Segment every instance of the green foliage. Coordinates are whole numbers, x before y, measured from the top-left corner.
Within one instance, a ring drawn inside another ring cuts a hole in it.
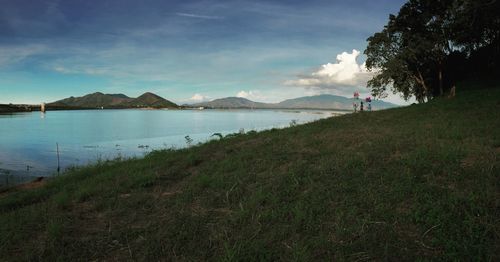
[[[215,136],[219,138],[220,139],[224,138],[222,137],[224,136],[220,133],[215,133],[210,136],[213,137]]]
[[[443,96],[446,91],[454,86],[457,81],[462,80],[465,73],[478,72],[485,73],[486,68],[499,68],[498,59],[500,55],[500,13],[492,10],[499,10],[500,6],[499,1],[492,1],[488,3],[478,0],[410,0],[400,8],[398,15],[391,15],[387,24],[382,31],[368,38],[368,45],[365,51],[367,58],[366,65],[368,69],[376,71],[376,75],[367,83],[375,97],[385,97],[389,85],[394,93],[401,93],[406,100],[413,95],[420,103],[438,96]]]

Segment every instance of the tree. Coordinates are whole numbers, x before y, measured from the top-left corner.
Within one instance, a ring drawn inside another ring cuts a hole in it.
[[[402,93],[406,100],[413,95],[419,102],[423,102],[427,99],[431,97],[433,93],[429,84],[431,71],[430,68],[434,67],[434,39],[430,37],[430,30],[428,26],[429,19],[422,10],[421,1],[410,1],[401,8],[398,16],[391,15],[388,22],[383,31],[375,34],[367,40],[369,43],[365,53],[367,57],[366,65],[369,70],[377,70],[378,74],[373,79],[369,81],[368,86],[372,88],[373,95],[379,97],[385,93],[387,86],[392,85],[393,91]]]
[[[376,33],[368,39],[368,45],[365,51],[367,58],[366,65],[368,69],[377,73],[367,84],[375,97],[383,97],[388,87],[395,93],[401,93],[406,100],[412,95],[420,102],[442,95],[453,86],[460,76],[457,61],[465,61],[470,64],[473,60],[489,61],[485,66],[490,68],[498,66],[500,30],[499,1],[495,0],[484,1],[478,0],[411,0],[401,7],[398,15],[391,15],[387,24],[381,32]],[[471,68],[473,72],[479,69]],[[489,59],[485,54],[490,54]]]

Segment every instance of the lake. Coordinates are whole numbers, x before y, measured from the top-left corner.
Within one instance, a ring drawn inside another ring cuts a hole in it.
[[[88,110],[39,112],[0,114],[0,185],[22,182],[35,176],[49,176],[55,174],[58,166],[56,143],[59,147],[60,165],[62,170],[69,167],[93,163],[99,160],[113,159],[117,157],[140,157],[155,149],[180,148],[188,145],[186,135],[192,140],[191,144],[209,141],[214,133],[220,133],[224,135],[235,132],[287,127],[293,120],[300,124],[332,116],[343,112],[313,110],[132,110]]]

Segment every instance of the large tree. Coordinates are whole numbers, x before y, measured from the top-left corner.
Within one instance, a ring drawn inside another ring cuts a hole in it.
[[[411,0],[401,7],[398,15],[390,15],[388,23],[381,32],[376,33],[368,39],[368,46],[365,52],[367,56],[366,64],[368,69],[378,73],[367,83],[373,95],[379,97],[384,96],[389,86],[393,92],[402,94],[406,99],[413,95],[420,102],[442,95],[454,84],[457,76],[457,67],[458,61],[464,61],[485,48],[496,48],[498,56],[499,25],[498,0],[485,1],[475,0]]]
[[[376,69],[378,73],[368,84],[372,89],[372,93],[377,96],[381,96],[385,93],[387,86],[392,85],[394,91],[401,92],[406,99],[414,95],[420,103],[432,96],[432,91],[430,85],[430,79],[429,75],[434,63],[433,53],[436,49],[433,45],[434,40],[430,37],[430,29],[426,26],[429,21],[423,12],[419,1],[411,1],[404,5],[397,16],[391,15],[388,22],[383,31],[375,34],[368,39],[369,44],[365,52],[367,56],[366,66],[370,70]]]

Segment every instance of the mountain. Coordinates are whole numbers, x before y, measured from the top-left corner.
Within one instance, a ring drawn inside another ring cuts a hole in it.
[[[289,99],[281,102],[277,104],[277,107],[282,108],[296,108],[327,109],[331,109],[352,110],[354,101],[358,103],[363,100],[357,100],[353,98],[349,98],[341,96],[331,95],[318,95],[316,96],[310,96],[297,98],[293,99]],[[373,110],[387,109],[388,108],[397,107],[397,105],[383,101],[379,100],[373,100],[371,103]]]
[[[128,102],[134,99],[122,94],[104,94],[100,92],[90,94],[80,97],[71,97],[47,104],[50,106],[59,106],[82,107],[91,108],[100,107],[114,107],[127,102]]]
[[[352,109],[352,101],[348,98],[340,96],[330,95],[319,95],[317,96],[313,96],[301,97],[293,99],[289,99],[278,103],[278,106],[282,108],[304,108],[327,109]]]
[[[358,100],[341,96],[331,95],[317,95],[285,100],[278,103],[261,103],[252,101],[244,98],[232,97],[218,99],[208,102],[199,103],[191,105],[193,107],[220,108],[243,108],[266,109],[323,109],[352,110],[354,101],[358,103],[363,100]],[[373,110],[387,109],[388,108],[397,107],[397,105],[379,100],[373,100],[371,103]]]
[[[123,94],[104,94],[100,92],[90,94],[80,97],[71,97],[47,104],[48,107],[53,107],[92,108],[128,108],[135,107],[143,108],[147,107],[164,108],[172,108],[177,107],[177,105],[159,96],[149,92],[144,94],[137,98],[131,98]]]
[[[108,94],[111,96],[118,98],[130,99],[131,98],[123,94]]]
[[[232,108],[275,109],[321,109],[352,110],[354,101],[359,103],[362,100],[333,95],[317,95],[285,100],[278,103],[265,103],[255,102],[245,98],[235,97],[230,97],[218,99],[208,102],[204,102],[190,105],[192,107],[221,108],[227,109]],[[146,108],[150,107],[157,108],[178,108],[176,104],[157,95],[149,92],[143,94],[135,99],[122,94],[105,94],[97,92],[80,97],[71,97],[47,104],[48,108],[102,108]],[[379,100],[375,100],[371,102],[373,110],[379,110],[393,107],[397,107],[397,105]]]
[[[204,102],[191,105],[194,107],[221,108],[268,108],[272,107],[272,104],[261,103],[252,101],[245,98],[235,97],[228,97],[226,98],[216,99],[212,101],[208,102]]]
[[[148,92],[126,103],[125,104],[131,107],[146,107],[165,108],[173,108],[178,106],[176,104],[161,97],[155,94]]]

